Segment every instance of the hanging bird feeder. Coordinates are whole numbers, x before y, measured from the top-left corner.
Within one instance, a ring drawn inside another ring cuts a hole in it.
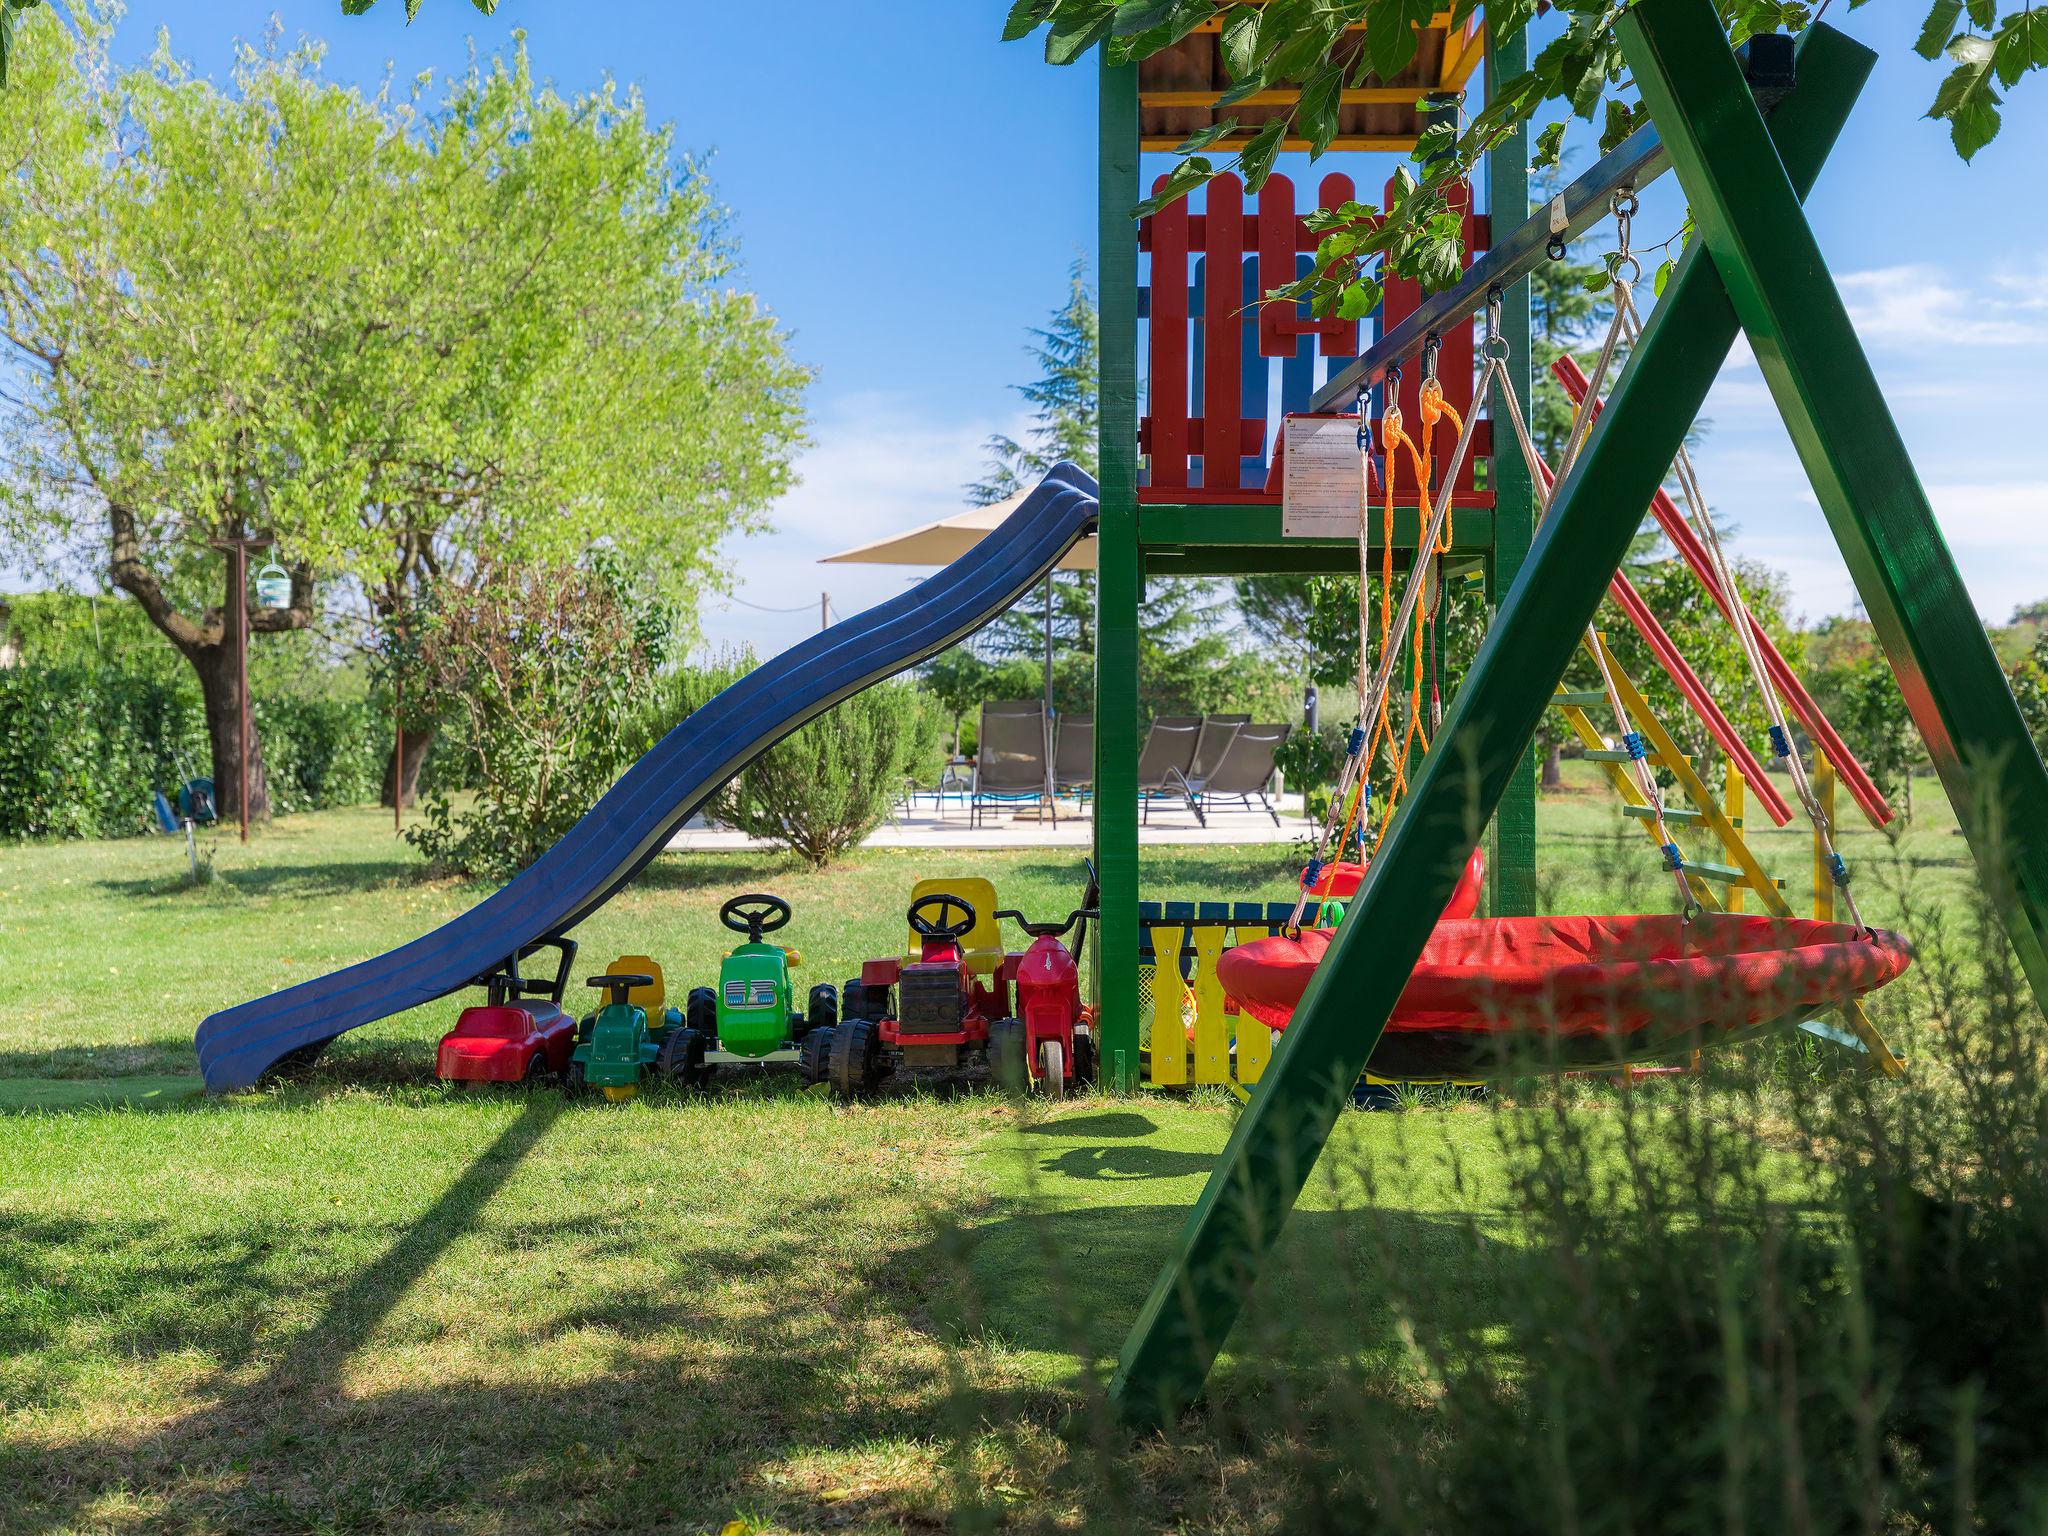
[[[282,610],[290,607],[292,584],[290,574],[273,561],[257,573],[255,584],[259,607],[268,610]]]

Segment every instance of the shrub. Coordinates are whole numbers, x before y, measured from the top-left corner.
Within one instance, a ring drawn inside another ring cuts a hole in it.
[[[581,818],[643,746],[646,695],[669,649],[674,626],[667,606],[630,579],[610,551],[598,550],[577,567],[486,569],[471,586],[442,588],[421,609],[421,667],[433,687],[458,703],[477,796],[470,808],[458,814],[440,785],[428,792],[422,820],[406,836],[437,864],[479,878],[504,879],[532,862]]]
[[[890,681],[862,690],[769,749],[716,794],[707,809],[717,820],[794,852],[815,867],[823,867],[858,845],[880,824],[913,775],[936,772],[948,723],[945,708],[927,689],[907,681]],[[665,716],[680,720],[755,666],[753,654],[742,650],[681,671],[668,683]]]

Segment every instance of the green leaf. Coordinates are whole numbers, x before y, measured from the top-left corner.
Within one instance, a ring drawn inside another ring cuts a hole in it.
[[[1297,120],[1301,135],[1309,140],[1311,158],[1322,155],[1336,135],[1339,122],[1339,101],[1344,72],[1338,63],[1331,61],[1321,65],[1302,87],[1297,110]]]
[[[1605,120],[1599,144],[1600,153],[1604,155],[1625,141],[1638,125],[1639,117],[1637,109],[1619,99],[1611,99],[1606,103]]]
[[[1247,192],[1256,193],[1261,189],[1270,173],[1289,123],[1287,116],[1270,120],[1261,126],[1240,155],[1240,169]]]
[[[1028,35],[1051,16],[1058,7],[1060,0],[1016,0],[1005,21],[1001,39],[1006,42],[1019,40]]]
[[[1209,148],[1238,128],[1237,117],[1226,117],[1194,133],[1180,143],[1174,152],[1183,156],[1195,155]]]
[[[1344,287],[1338,301],[1336,311],[1338,318],[1348,321],[1364,320],[1380,307],[1383,295],[1382,285],[1371,279],[1362,278]]]
[[[474,6],[482,15],[491,16],[496,12],[499,0],[472,0]]]
[[[375,0],[342,0],[341,7],[343,16],[359,16],[367,13],[374,6]]]
[[[1116,10],[1111,30],[1113,36],[1126,37],[1166,24],[1182,0],[1123,0]]]
[[[1966,162],[1995,137],[2002,123],[1997,108],[2001,100],[1991,86],[1991,70],[1996,48],[1991,39],[1961,35],[1951,41],[1947,51],[1958,65],[1945,79],[1927,116],[1948,121],[1955,149]]]
[[[406,21],[409,26],[416,18],[424,0],[405,0]]]
[[[1457,125],[1449,119],[1431,123],[1418,135],[1416,146],[1410,157],[1418,164],[1427,164],[1442,157],[1455,153],[1458,137]]]
[[[1563,137],[1566,130],[1566,122],[1558,121],[1548,125],[1537,135],[1532,166],[1536,168],[1554,167],[1560,164]]]
[[[1382,82],[1394,79],[1412,60],[1418,47],[1415,31],[1398,5],[1383,0],[1366,11],[1366,53],[1371,61],[1374,73]]]
[[[1997,25],[1997,0],[1967,0],[1967,10],[1973,24],[1980,29],[1988,32]]]
[[[1220,37],[1221,58],[1232,81],[1241,85],[1261,78],[1258,66],[1258,13],[1254,8],[1242,5],[1231,11],[1223,24]]]
[[[1433,236],[1421,244],[1415,256],[1416,274],[1428,292],[1439,292],[1452,286],[1463,276],[1462,243],[1458,235],[1454,234],[1447,238]]]
[[[1215,172],[1209,160],[1200,156],[1191,156],[1177,163],[1168,174],[1165,184],[1151,197],[1140,203],[1133,211],[1133,218],[1149,217],[1213,178]]]
[[[1045,58],[1048,63],[1061,66],[1072,63],[1109,35],[1116,13],[1115,0],[1086,0],[1077,4],[1071,1],[1053,18],[1045,46]]]
[[[1675,270],[1675,261],[1667,257],[1657,268],[1653,276],[1653,295],[1661,298],[1671,277]]]
[[[1924,58],[1930,60],[1938,59],[1956,30],[1963,12],[1963,0],[1936,0],[1925,19],[1920,35],[1914,45],[1914,51]]]
[[[2001,85],[2011,88],[2028,69],[2048,67],[2048,9],[2030,9],[2011,16],[1997,35],[1994,45],[1994,72]]]
[[[1604,266],[1589,274],[1584,280],[1583,287],[1586,292],[1596,294],[1605,291],[1612,286],[1612,273]]]

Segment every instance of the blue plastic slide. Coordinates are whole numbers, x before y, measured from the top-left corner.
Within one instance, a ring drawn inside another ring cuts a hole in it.
[[[975,630],[1030,589],[1096,521],[1098,487],[1084,471],[1064,463],[1052,470],[1011,516],[967,554],[902,595],[814,636],[750,672],[670,731],[547,853],[487,899],[459,917],[389,953],[209,1016],[194,1038],[206,1085],[215,1092],[247,1087],[289,1053],[310,1053],[340,1033],[459,991],[500,965],[521,946],[565,934],[619,891],[665,847],[678,827],[753,758],[848,695],[916,664]]]

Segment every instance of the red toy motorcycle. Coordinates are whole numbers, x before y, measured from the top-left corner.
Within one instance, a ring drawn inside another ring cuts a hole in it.
[[[1073,911],[1063,923],[1032,923],[1019,910],[1000,910],[995,917],[1013,919],[1033,940],[1024,955],[1014,958],[1015,1017],[996,1020],[989,1026],[988,1057],[999,1082],[1017,1091],[1036,1083],[1054,1097],[1064,1097],[1069,1083],[1093,1082],[1097,1064],[1091,1012],[1081,1002],[1079,965],[1089,919],[1100,916],[1092,903]],[[1075,934],[1070,948],[1060,940],[1071,931]]]

